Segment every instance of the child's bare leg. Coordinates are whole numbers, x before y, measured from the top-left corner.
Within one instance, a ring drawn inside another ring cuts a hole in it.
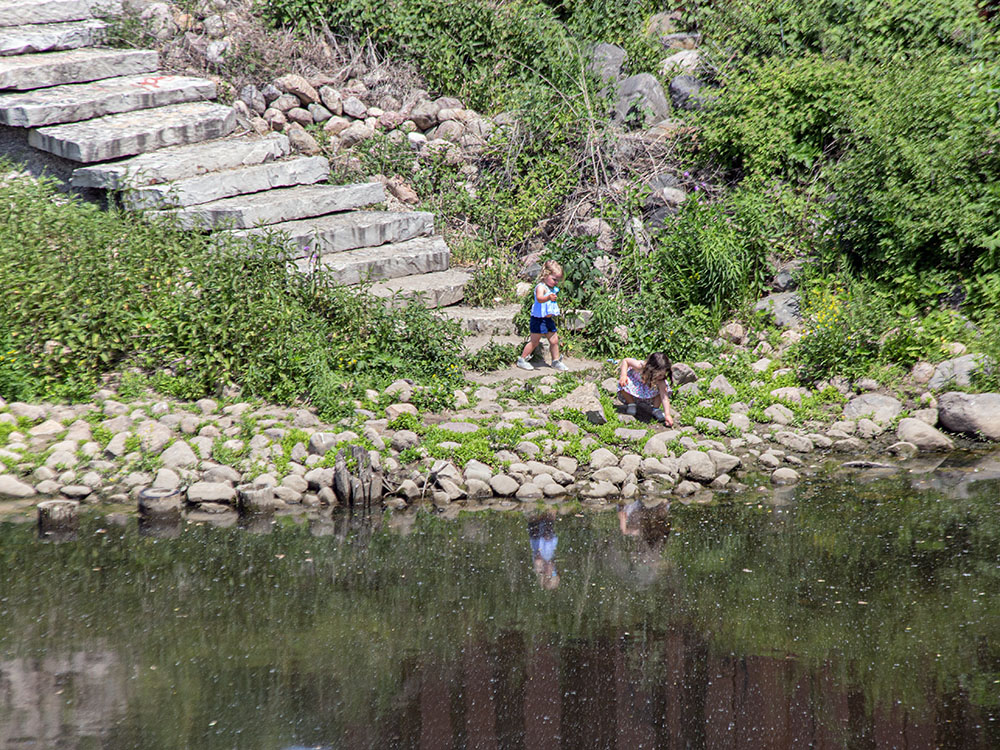
[[[628,404],[632,404],[637,403],[636,398],[632,394],[628,392],[623,389],[618,389],[618,396],[624,403]]]
[[[551,359],[554,361],[560,358],[559,354],[558,333],[550,333],[547,337],[550,347]]]
[[[529,358],[534,350],[538,345],[541,339],[541,334],[537,334],[531,333],[528,341],[525,345],[522,352],[521,357],[526,360]]]

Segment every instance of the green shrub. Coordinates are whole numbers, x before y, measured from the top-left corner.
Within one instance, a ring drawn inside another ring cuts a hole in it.
[[[56,197],[50,183],[18,179],[0,187],[0,204],[5,206],[5,220],[0,223],[0,322],[12,346],[32,368],[17,381],[0,373],[0,386],[30,390],[34,396],[86,397],[100,374],[130,367],[155,372],[167,369],[191,397],[215,393],[229,383],[240,385],[244,393],[282,402],[307,396],[328,414],[345,409],[363,382],[380,383],[398,376],[458,379],[461,334],[458,326],[413,303],[393,312],[359,290],[340,287],[322,272],[309,276],[289,272],[281,240],[269,236],[246,240],[181,231],[167,224]]]

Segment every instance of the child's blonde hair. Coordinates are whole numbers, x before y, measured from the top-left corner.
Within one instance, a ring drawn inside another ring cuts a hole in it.
[[[548,276],[553,275],[560,281],[563,277],[563,270],[561,264],[554,260],[547,260],[542,265],[536,281],[541,282]]]

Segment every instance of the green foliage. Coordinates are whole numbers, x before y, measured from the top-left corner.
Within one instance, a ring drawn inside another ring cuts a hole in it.
[[[486,258],[477,268],[472,279],[467,284],[464,291],[464,300],[466,304],[473,306],[492,307],[501,302],[508,302],[513,300],[517,281],[517,263],[505,253],[492,257]]]
[[[340,287],[323,271],[309,276],[289,272],[281,239],[268,236],[246,240],[184,232],[167,224],[56,197],[51,183],[17,179],[0,187],[0,202],[8,208],[0,229],[0,329],[17,355],[16,369],[0,362],[0,394],[5,398],[24,395],[84,398],[95,389],[98,374],[133,367],[156,374],[153,384],[172,385],[187,398],[217,393],[229,383],[240,385],[244,394],[285,403],[305,395],[327,416],[351,412],[350,401],[365,383],[379,384],[403,375],[419,379],[460,377],[460,328],[415,302],[393,311],[357,290]]]
[[[511,363],[516,361],[523,348],[521,344],[507,344],[491,343],[469,356],[465,365],[470,369],[477,372],[487,372],[510,366]]]

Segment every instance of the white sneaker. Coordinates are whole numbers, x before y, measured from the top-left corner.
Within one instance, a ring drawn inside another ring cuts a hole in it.
[[[561,357],[560,359],[552,361],[551,366],[555,369],[559,371],[564,372],[569,371],[569,368],[563,363]]]
[[[518,368],[530,371],[536,369],[529,362],[522,357],[518,357],[516,364]]]
[[[661,422],[665,421],[665,417],[664,412],[661,408],[653,408],[652,413],[653,419]]]
[[[630,416],[636,416],[637,410],[637,405],[634,403],[628,403],[625,410],[626,414]]]

